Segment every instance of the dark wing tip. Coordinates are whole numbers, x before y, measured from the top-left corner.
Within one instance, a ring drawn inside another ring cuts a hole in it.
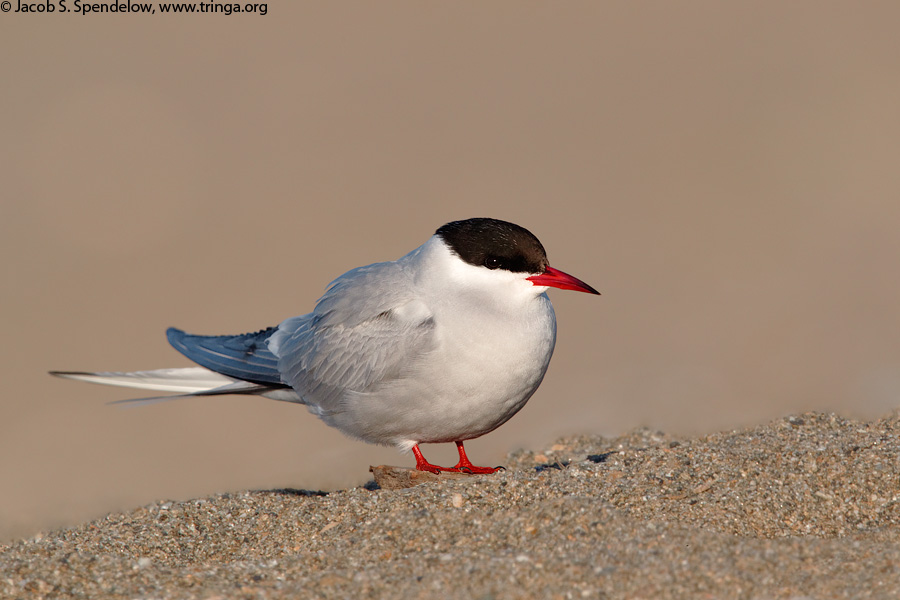
[[[95,373],[80,371],[63,371],[51,370],[47,372],[50,375],[64,378],[74,376],[81,376],[92,375]]]

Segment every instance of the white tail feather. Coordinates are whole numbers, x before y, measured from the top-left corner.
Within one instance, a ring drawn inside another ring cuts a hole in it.
[[[257,386],[251,383],[236,380],[202,367],[189,367],[130,372],[51,372],[55,376],[106,385],[187,394],[208,391],[225,386],[236,391]]]

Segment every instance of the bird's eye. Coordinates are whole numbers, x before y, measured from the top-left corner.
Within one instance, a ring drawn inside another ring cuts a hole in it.
[[[494,270],[501,266],[501,260],[495,257],[486,257],[483,263],[486,268]]]

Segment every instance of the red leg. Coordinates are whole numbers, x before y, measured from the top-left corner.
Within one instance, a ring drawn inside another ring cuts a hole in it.
[[[436,474],[443,470],[447,470],[448,469],[431,464],[427,462],[417,444],[412,447],[412,450],[416,459],[416,469],[422,471],[427,471]]]
[[[459,455],[459,461],[455,467],[449,470],[475,474],[491,474],[503,468],[504,467],[499,467],[495,468],[474,466],[468,458],[465,452],[464,446],[462,441],[455,441]]]

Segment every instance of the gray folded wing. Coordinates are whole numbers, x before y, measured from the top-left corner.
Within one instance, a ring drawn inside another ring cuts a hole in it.
[[[375,264],[353,270],[333,282],[312,313],[286,320],[269,339],[269,348],[278,359],[278,369],[283,380],[292,386],[304,402],[323,415],[341,412],[348,394],[363,393],[382,383],[404,377],[409,367],[434,347],[434,323],[429,307],[415,295],[412,279],[401,263],[389,262]]]

